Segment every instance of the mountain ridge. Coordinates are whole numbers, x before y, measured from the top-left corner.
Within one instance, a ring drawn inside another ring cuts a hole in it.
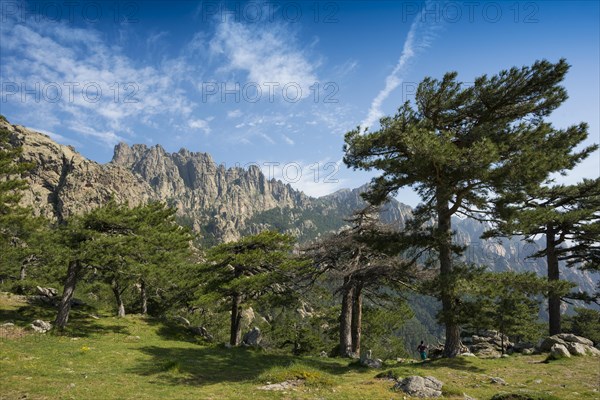
[[[356,189],[342,189],[318,198],[311,197],[278,180],[266,178],[258,167],[252,165],[247,169],[217,165],[208,153],[192,152],[183,148],[174,153],[169,153],[160,145],[153,146],[119,143],[110,162],[101,164],[83,157],[71,146],[60,145],[44,134],[0,120],[0,129],[11,131],[11,143],[23,146],[22,160],[35,162],[35,168],[26,176],[30,184],[23,197],[22,204],[34,207],[34,212],[59,221],[72,215],[89,211],[111,198],[134,205],[150,201],[164,201],[176,209],[180,222],[189,226],[202,236],[205,245],[231,240],[266,229],[275,229],[293,234],[301,241],[311,240],[326,232],[335,231],[347,224],[345,220],[352,212],[366,205],[360,194],[366,190],[368,183]],[[544,276],[546,267],[544,259],[527,259],[534,251],[534,245],[514,239],[480,240],[484,226],[475,220],[454,218],[457,243],[468,246],[463,261],[489,266],[493,270],[535,271]],[[381,210],[382,221],[402,227],[412,213],[412,208],[392,198]],[[593,290],[597,279],[589,273],[561,267],[562,276],[577,283],[582,290]]]

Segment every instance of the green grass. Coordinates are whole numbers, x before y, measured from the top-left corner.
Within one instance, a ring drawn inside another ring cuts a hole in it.
[[[518,356],[494,360],[466,359],[440,360],[426,363],[402,364],[387,362],[384,371],[369,370],[343,360],[317,357],[296,357],[286,354],[240,348],[228,349],[221,346],[203,346],[181,329],[154,319],[132,316],[121,318],[103,315],[97,320],[89,317],[90,310],[75,310],[66,334],[34,334],[24,328],[35,318],[52,319],[53,309],[24,303],[23,299],[0,294],[0,324],[8,321],[15,322],[16,328],[0,328],[0,399],[191,399],[403,399],[403,394],[392,392],[393,381],[375,377],[379,372],[397,377],[413,375],[434,376],[444,382],[444,399],[462,399],[464,393],[479,399],[489,399],[497,393],[531,393],[541,399],[594,399],[598,398],[599,362],[598,358],[581,357],[544,363],[545,356]],[[283,392],[271,392],[258,389],[262,385],[301,378],[304,384]],[[491,376],[504,378],[508,386],[499,386],[490,382]]]

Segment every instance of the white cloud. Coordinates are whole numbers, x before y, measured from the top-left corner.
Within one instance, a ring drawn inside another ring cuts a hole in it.
[[[293,140],[286,135],[284,134],[282,134],[282,136],[285,142],[290,145],[294,145],[296,143]]]
[[[423,7],[421,13],[417,14],[411,25],[405,41],[401,55],[396,65],[390,74],[386,78],[384,87],[377,95],[372,102],[367,116],[360,125],[362,131],[370,127],[380,119],[383,115],[381,108],[382,104],[387,98],[403,81],[403,74],[408,64],[419,51],[429,46],[433,36],[434,30],[438,28],[436,24],[427,24],[423,21],[429,20],[423,17],[422,13],[431,8],[429,0]]]
[[[227,112],[227,117],[230,118],[238,118],[242,116],[243,114],[241,110],[237,109],[233,110],[231,110]]]
[[[264,175],[269,179],[274,178],[292,186],[294,188],[301,191],[310,196],[319,197],[332,193],[342,188],[346,181],[341,179],[338,174],[342,161],[333,162],[329,159],[324,159],[316,162],[295,161],[287,162],[281,162],[271,161],[258,163]]]
[[[209,134],[211,131],[211,129],[209,125],[209,121],[213,119],[210,117],[205,120],[206,119],[190,119],[188,122],[188,126],[193,129],[197,129],[202,130],[205,134]]]
[[[310,95],[309,87],[316,81],[315,66],[310,63],[302,50],[295,47],[293,36],[283,26],[270,23],[267,28],[260,25],[248,25],[228,20],[218,25],[215,37],[210,41],[210,48],[213,55],[225,57],[227,64],[221,70],[228,71],[234,71],[239,70],[247,72],[249,82],[256,83],[268,91],[270,82],[280,85],[274,86],[274,93],[282,94],[282,88],[286,85],[299,85],[302,91],[302,98]],[[289,97],[295,97],[295,92],[290,88]]]
[[[186,74],[172,73],[169,68],[182,61],[166,62],[164,67],[138,66],[121,48],[106,44],[103,34],[93,29],[74,28],[68,24],[42,20],[34,23],[34,19],[19,21],[7,16],[0,28],[0,39],[3,47],[2,68],[2,80],[25,85],[29,88],[35,88],[41,97],[41,101],[21,101],[20,96],[11,97],[11,105],[20,110],[29,122],[52,129],[57,125],[79,127],[77,132],[97,139],[107,144],[122,138],[114,132],[132,132],[130,125],[139,121],[151,127],[155,116],[175,115],[186,118],[195,106],[178,86],[181,76]],[[160,41],[163,34],[157,34],[150,42]],[[94,126],[91,130],[81,129],[85,126]]]

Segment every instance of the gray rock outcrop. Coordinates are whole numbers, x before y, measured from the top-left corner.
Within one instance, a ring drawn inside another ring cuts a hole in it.
[[[432,397],[440,397],[442,394],[443,383],[434,377],[429,376],[425,377],[415,376],[410,376],[399,381],[394,387],[394,389],[403,391],[411,396],[423,398]]]
[[[51,323],[37,319],[38,320],[34,320],[31,324],[31,327],[35,332],[40,333],[45,333],[51,330],[53,328],[52,327]]]
[[[259,346],[261,341],[262,341],[262,334],[259,328],[258,327],[254,327],[251,331],[248,332],[243,336],[242,343],[244,346],[248,346],[255,347]]]

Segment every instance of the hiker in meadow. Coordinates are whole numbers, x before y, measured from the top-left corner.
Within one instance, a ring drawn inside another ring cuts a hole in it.
[[[424,341],[421,341],[420,345],[417,348],[418,351],[423,361],[426,360],[427,356],[427,345],[424,344]]]

